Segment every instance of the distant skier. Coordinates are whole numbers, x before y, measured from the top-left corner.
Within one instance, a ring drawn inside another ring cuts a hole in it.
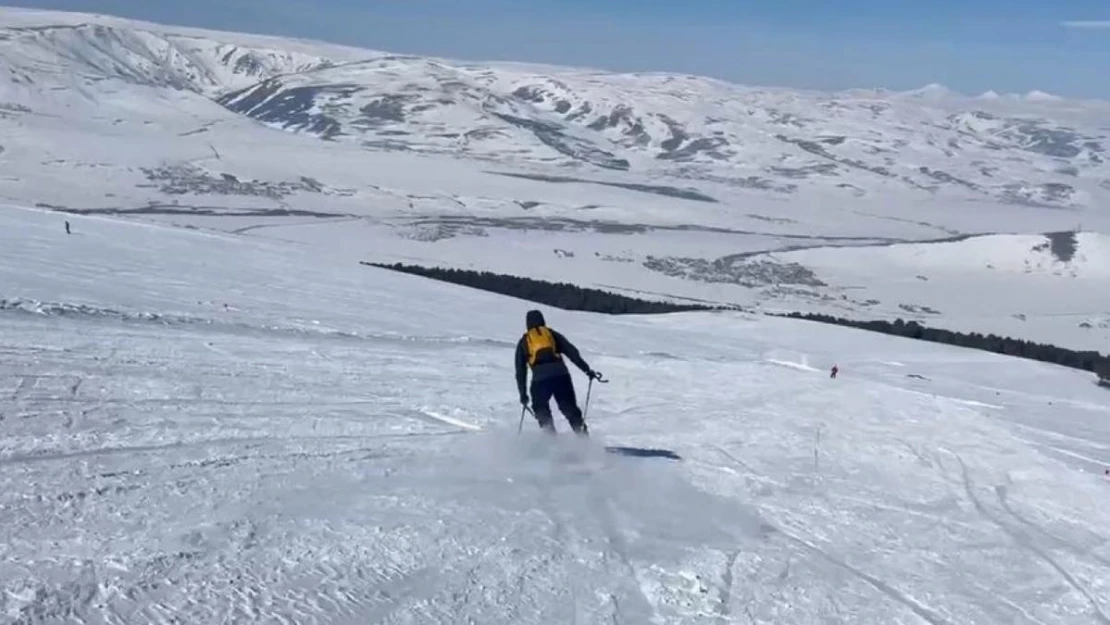
[[[563,360],[564,355],[591,379],[601,379],[601,375],[590,368],[580,355],[576,347],[560,333],[547,327],[543,314],[538,310],[529,310],[526,315],[526,332],[518,342],[515,355],[515,365],[516,379],[522,405],[528,406],[529,398],[526,388],[527,368],[532,370],[531,398],[534,415],[542,429],[555,434],[552,414],[549,404],[552,397],[574,431],[581,436],[588,436],[588,429],[577,403],[575,390],[569,370]]]
[[[67,221],[65,221],[65,229],[67,234],[71,234],[71,230],[70,223],[67,219]]]
[[[831,369],[830,373],[830,377],[834,379],[836,378],[839,371],[838,366],[834,364],[834,365]]]

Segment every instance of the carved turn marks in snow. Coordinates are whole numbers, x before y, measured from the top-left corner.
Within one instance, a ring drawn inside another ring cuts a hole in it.
[[[26,375],[21,377],[19,382],[9,398],[14,401],[55,400],[61,397],[71,398],[76,396],[78,390],[83,380],[80,376],[72,375],[49,376],[33,375]]]
[[[422,415],[436,421],[473,431],[478,431],[482,430],[481,426],[476,425],[429,409],[423,408],[418,412]]]

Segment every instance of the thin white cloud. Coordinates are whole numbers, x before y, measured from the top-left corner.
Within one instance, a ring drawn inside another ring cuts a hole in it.
[[[1085,29],[1105,29],[1110,30],[1110,20],[1087,20],[1085,21],[1066,21],[1061,23],[1061,25],[1068,28]]]

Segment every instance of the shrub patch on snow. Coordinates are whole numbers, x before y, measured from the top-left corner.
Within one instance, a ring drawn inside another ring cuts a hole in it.
[[[818,279],[812,270],[797,263],[782,263],[738,257],[728,257],[711,261],[706,259],[682,257],[660,257],[649,256],[643,263],[644,267],[669,276],[704,282],[727,283],[750,287],[759,287],[773,285],[795,285],[817,287],[828,286]]]
[[[194,194],[199,195],[209,194],[255,196],[280,199],[297,192],[318,193],[331,193],[318,181],[312,178],[302,176],[299,180],[278,182],[251,180],[240,180],[237,176],[226,173],[215,175],[189,164],[174,164],[153,168],[140,168],[147,179],[156,184],[148,185],[136,185],[141,188],[156,188],[163,193],[174,195]]]

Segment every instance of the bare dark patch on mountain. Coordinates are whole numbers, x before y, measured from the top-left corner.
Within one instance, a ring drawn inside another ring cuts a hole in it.
[[[262,72],[263,66],[259,60],[251,54],[245,54],[235,61],[233,68],[235,72],[250,75],[257,75]],[[224,57],[224,62],[227,63],[229,59],[233,54],[234,50]]]
[[[777,224],[794,224],[798,223],[797,221],[789,218],[768,216],[754,213],[749,213],[746,217]]]
[[[512,96],[523,101],[534,103],[543,103],[545,100],[545,96],[543,90],[534,86],[521,86],[512,92]]]
[[[508,133],[504,129],[495,127],[485,127],[468,131],[462,135],[464,140],[483,140],[506,137]]]
[[[898,177],[884,167],[871,165],[859,160],[841,157],[831,153],[819,142],[808,140],[788,137],[779,133],[776,138],[784,142],[793,144],[805,151],[837,163],[870,172],[888,178]]]
[[[1048,120],[1024,118],[1002,118],[979,110],[967,113],[958,113],[947,117],[948,124],[939,127],[945,129],[954,129],[962,134],[976,134],[965,120],[970,119],[1000,123],[1000,128],[981,131],[988,136],[983,139],[984,148],[996,150],[1006,149],[1004,146],[990,140],[992,136],[1005,141],[1018,149],[1042,155],[1066,159],[1076,158],[1084,152],[1100,153],[1106,151],[1098,137],[1087,136],[1070,127],[1057,125]]]
[[[618,105],[607,115],[601,115],[587,125],[590,130],[601,131],[612,129],[621,129],[622,136],[626,138],[629,144],[640,146],[646,146],[652,141],[652,137],[647,131],[643,121],[635,115],[630,107],[623,105]]]
[[[907,312],[915,314],[925,314],[938,315],[942,313],[926,305],[921,305],[900,303],[897,307]]]
[[[592,112],[592,107],[589,102],[584,102],[578,109],[566,116],[566,121],[571,122],[576,121],[588,115]]]
[[[671,136],[661,142],[661,147],[664,151],[669,152],[676,150],[690,137],[678,122],[666,115],[660,114],[657,116],[667,127]]]
[[[21,104],[0,102],[0,115],[7,113],[22,114],[31,113],[33,110]]]
[[[691,160],[699,154],[703,153],[717,160],[727,160],[728,156],[717,149],[729,145],[726,139],[718,137],[703,137],[694,140],[679,149],[658,154],[656,158],[662,160],[683,161],[687,161]]]
[[[593,184],[622,188],[630,190],[683,199],[715,203],[719,201],[694,189],[684,189],[668,186],[593,180],[564,176],[510,172],[501,172],[493,171],[492,173],[500,175],[553,183],[570,183]]]
[[[773,123],[781,125],[786,125],[804,129],[806,123],[813,121],[799,116],[793,113],[786,113],[773,109],[766,109]]]
[[[726,176],[711,174],[700,168],[685,167],[675,170],[675,176],[710,182],[736,188],[769,191],[785,194],[789,194],[797,191],[797,185],[790,183],[781,183],[757,176],[748,176],[744,177],[734,176]]]
[[[600,116],[588,125],[589,128],[595,130],[603,130],[609,128],[615,128],[622,124],[632,125],[633,121],[631,108],[623,105],[618,105],[607,115]]]
[[[572,109],[572,103],[552,92],[545,86],[525,85],[519,87],[511,93],[512,97],[521,101],[537,105],[549,105],[557,114],[564,115]],[[551,85],[565,92],[572,91],[569,86],[557,80],[549,79]]]
[[[838,183],[836,186],[837,188],[849,190],[854,196],[859,197],[863,197],[866,195],[866,191],[858,186],[847,183]]]
[[[625,131],[625,135],[635,144],[642,147],[648,145],[652,139],[651,135],[647,131],[641,119],[636,119],[627,131]]]
[[[352,84],[339,84],[317,85],[285,88],[279,80],[271,79],[249,88],[222,96],[216,101],[229,110],[242,114],[265,123],[279,125],[285,130],[291,129],[315,134],[324,139],[332,139],[342,132],[341,124],[334,118],[324,113],[314,112],[317,97],[321,94],[334,94],[344,99],[365,88]]]
[[[406,104],[416,99],[416,96],[389,94],[381,97],[359,108],[362,116],[358,121],[371,125],[379,125],[384,123],[401,122],[405,121],[405,113],[404,108]]]
[[[411,145],[402,141],[387,139],[378,139],[376,140],[371,139],[360,141],[360,146],[373,150],[378,150],[390,152],[407,152],[413,149]]]
[[[770,167],[770,171],[777,175],[793,179],[804,179],[815,175],[834,176],[837,174],[838,164],[830,162],[828,163],[817,163],[800,167],[784,167],[774,166]]]
[[[1019,121],[999,134],[1012,140],[1025,150],[1048,156],[1067,158],[1073,158],[1077,156],[1085,149],[1096,151],[1102,151],[1102,146],[1092,138],[1081,135],[1073,129],[1065,127],[1047,127],[1045,121]]]
[[[1046,208],[1060,208],[1065,207],[1067,201],[1071,199],[1075,191],[1074,187],[1061,183],[1054,183],[1029,184],[1018,182],[1006,184],[1002,188],[1002,198],[1009,202],[1022,205]]]
[[[957,184],[964,186],[970,189],[978,191],[980,187],[974,183],[965,180],[954,176],[946,172],[938,170],[933,170],[926,166],[922,166],[918,168],[921,173],[933,179],[941,182]]]
[[[626,170],[630,169],[630,164],[626,159],[620,158],[585,141],[565,134],[563,128],[556,124],[518,117],[502,113],[493,113],[499,118],[506,122],[531,131],[540,141],[558,152],[574,159],[583,161],[604,168],[618,170]]]

